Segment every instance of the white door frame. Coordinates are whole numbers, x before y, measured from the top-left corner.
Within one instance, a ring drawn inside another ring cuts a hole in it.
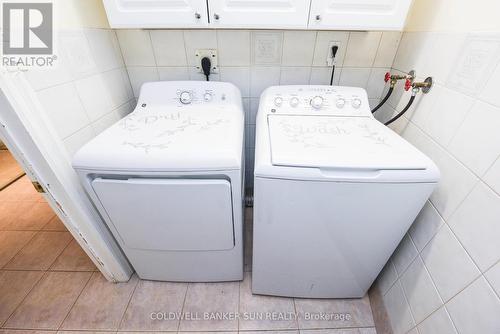
[[[33,90],[27,81],[21,70],[10,70],[2,69],[0,75],[0,138],[23,168],[30,179],[39,183],[45,191],[44,197],[83,249],[109,281],[118,282],[124,282],[129,280],[133,270],[113,237],[109,231],[83,189],[76,174],[71,165],[70,157],[50,121],[45,114]]]

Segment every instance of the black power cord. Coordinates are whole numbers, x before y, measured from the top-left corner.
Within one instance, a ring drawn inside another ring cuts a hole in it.
[[[412,95],[406,106],[405,105],[404,109],[395,116],[383,124],[386,125],[386,126],[392,123],[398,119],[405,113],[407,112],[407,111],[411,106],[415,99],[416,94],[412,94]]]
[[[203,72],[206,78],[206,81],[209,81],[209,79],[211,68],[211,61],[209,57],[205,57],[201,59],[201,64]]]
[[[330,84],[332,87],[334,79],[335,65],[335,60],[336,54],[338,50],[338,46],[337,45],[333,45],[331,50],[332,54],[332,68]]]

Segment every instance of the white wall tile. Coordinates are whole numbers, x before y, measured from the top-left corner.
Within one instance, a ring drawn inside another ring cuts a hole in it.
[[[318,31],[317,34],[315,47],[314,49],[313,66],[327,66],[327,57],[331,54],[330,46],[332,42],[336,42],[339,47],[335,58],[335,62],[337,67],[342,67],[344,60],[348,42],[349,38],[349,32],[333,31]]]
[[[207,80],[206,79],[205,75],[198,69],[194,67],[188,67],[189,76],[190,80],[203,81]],[[220,74],[218,73],[211,73],[209,77],[210,82],[211,81],[220,81]]]
[[[158,67],[159,79],[159,80],[164,81],[180,81],[189,80],[189,78],[190,80],[188,67]]]
[[[58,34],[59,46],[59,50],[64,60],[64,64],[71,74],[73,79],[79,79],[99,72],[95,61],[87,38],[83,30],[77,30],[73,31],[63,31]]]
[[[157,66],[187,66],[187,62],[186,51],[184,41],[184,35],[182,30],[151,30],[150,33],[151,39]]]
[[[500,72],[500,62],[496,67],[493,73],[487,82],[485,86],[479,96],[479,98],[487,102],[500,107],[500,96],[499,92]]]
[[[242,97],[250,97],[250,67],[220,67],[220,75],[221,81],[230,82],[237,86],[240,90]]]
[[[454,298],[447,304],[447,308],[452,319],[459,333],[499,333],[500,331],[500,300],[495,294],[491,287],[490,287],[482,276],[471,285]]]
[[[429,271],[440,294],[444,301],[448,301],[460,291],[477,278],[481,274],[465,250],[453,234],[449,227],[445,224],[425,248],[421,255],[425,264]]]
[[[95,136],[95,132],[91,126],[86,126],[63,140],[64,146],[65,146],[70,157],[71,157],[85,144],[89,141]]]
[[[425,246],[437,232],[440,227],[444,224],[444,221],[439,214],[430,201],[427,201],[423,208],[419,214],[410,228],[409,232],[414,243],[418,251],[422,251]]]
[[[394,334],[402,334],[406,333],[416,325],[410,311],[410,308],[404,294],[403,290],[399,281],[392,286],[392,287],[383,298],[384,305],[386,308]]]
[[[92,127],[96,135],[101,133],[103,131],[108,128],[115,123],[120,119],[119,114],[114,112],[115,111],[111,111],[99,119],[92,123]]]
[[[118,115],[118,118],[120,119],[126,116],[131,112],[132,112],[135,106],[135,102],[129,101],[131,102],[128,102],[113,111]]]
[[[465,34],[461,33],[439,33],[434,36],[430,49],[431,53],[430,57],[426,59],[424,68],[421,73],[416,73],[420,76],[426,77],[427,76],[432,76],[435,82],[445,83],[449,76],[450,72],[455,64],[455,61],[457,57],[463,50],[465,38]]]
[[[426,42],[428,39],[428,34],[425,33],[405,32],[402,37],[400,42],[396,56],[392,67],[398,70],[407,72],[417,67],[421,68],[422,59],[425,57],[421,57],[421,53],[425,46]]]
[[[285,31],[283,38],[283,45],[282,66],[311,66],[314,52],[316,36],[316,31]]]
[[[102,73],[103,82],[105,91],[108,92],[111,100],[111,108],[114,109],[122,105],[126,102],[133,98],[133,94],[129,79],[128,74],[125,69],[121,68],[110,71]]]
[[[486,270],[500,259],[500,226],[499,222],[500,212],[500,197],[484,184],[479,183],[451,218],[449,224],[467,251],[472,257],[475,262],[482,271]]]
[[[430,91],[426,94],[419,94],[412,107],[407,113],[412,122],[422,128],[424,127],[425,121],[429,118],[429,114],[434,111],[434,106],[437,104],[441,97],[442,92],[445,88],[439,84],[435,84]],[[403,100],[408,102],[408,96]],[[407,96],[410,94],[412,93],[408,93]]]
[[[130,80],[134,94],[134,97],[138,98],[139,96],[141,85],[146,82],[154,81],[158,81],[159,77],[158,72],[156,67],[127,67],[128,72]]]
[[[330,84],[332,68],[330,67],[311,67],[310,84],[313,85],[328,85]],[[338,85],[339,84],[342,68],[338,67],[335,68],[333,84]]]
[[[340,76],[339,85],[344,86],[348,86],[366,88],[371,71],[371,68],[347,68],[343,67]]]
[[[311,67],[281,67],[280,85],[305,85],[309,84],[310,77],[310,73]]]
[[[401,242],[396,249],[392,257],[393,263],[400,277],[416,257],[418,253],[409,235],[408,234],[404,236]]]
[[[372,67],[375,59],[382,34],[381,32],[350,32],[349,40],[345,57],[343,64],[343,67]]]
[[[252,65],[261,66],[277,66],[281,65],[283,45],[283,31],[252,31],[251,36],[251,59]]]
[[[449,146],[450,152],[478,175],[482,176],[492,165],[498,157],[500,150],[500,108],[481,102],[477,102],[467,116]]]
[[[491,187],[499,194],[500,194],[500,157],[499,157],[490,169],[489,169],[484,178],[484,181]]]
[[[457,334],[456,330],[447,311],[445,307],[443,306],[418,325],[418,330],[419,334]]]
[[[443,303],[420,257],[417,257],[413,263],[409,266],[407,270],[401,278],[401,283],[410,306],[411,311],[416,323],[420,323],[422,321],[434,311],[438,309]]]
[[[85,34],[89,43],[90,49],[98,69],[101,72],[119,68],[123,65],[121,53],[115,48],[116,42],[116,35],[114,31],[106,29],[85,29]]]
[[[219,66],[240,66],[247,67],[251,65],[250,50],[250,31],[246,30],[217,30],[218,56]]]
[[[251,84],[250,88],[251,92],[251,97],[259,97],[264,90],[270,86],[278,85],[280,81],[280,67],[252,67],[251,70]]]
[[[113,105],[110,94],[110,90],[105,83],[104,76],[101,74],[97,74],[86,78],[75,81],[75,86],[82,103],[91,122],[92,122],[100,118],[111,110]]]
[[[366,88],[367,92],[369,98],[381,98],[381,96],[385,86],[384,78],[386,73],[391,70],[388,68],[372,68],[370,74],[367,84]]]
[[[73,83],[65,84],[45,89],[37,93],[39,99],[45,112],[51,121],[61,139],[63,139],[73,134],[82,128],[90,122]]]
[[[485,273],[485,277],[496,292],[499,297],[500,295],[500,262],[499,262],[495,265]]]
[[[431,201],[442,217],[446,220],[450,216],[469,193],[477,182],[477,177],[458,161],[424,134],[421,130],[410,124],[403,133],[404,137],[434,161],[440,170],[441,176],[437,187],[431,196]]]
[[[117,35],[123,55],[126,66],[156,66],[156,64],[150,35],[148,30],[121,30],[117,30]]]
[[[217,49],[217,38],[215,30],[184,30],[184,37],[186,49],[186,53],[188,65],[195,66],[197,65],[197,60],[195,56],[197,49]]]
[[[436,101],[432,109],[428,114],[423,124],[423,130],[429,134],[433,139],[443,146],[447,146],[462,123],[474,103],[474,99],[463,94],[446,88],[443,89],[439,97]],[[422,99],[426,99],[428,96],[422,96]]]
[[[394,59],[401,39],[402,33],[398,31],[384,31],[382,35],[378,49],[373,66],[376,67],[390,68],[393,64]]]

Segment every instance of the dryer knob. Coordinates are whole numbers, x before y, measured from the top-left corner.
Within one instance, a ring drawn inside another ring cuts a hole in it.
[[[356,109],[359,109],[362,103],[362,101],[358,98],[356,98],[351,101],[351,103],[352,107]]]
[[[277,96],[274,100],[274,105],[278,107],[280,107],[281,106],[283,102],[283,98],[278,96],[278,98]]]
[[[183,104],[190,104],[192,101],[192,96],[190,92],[186,91],[182,91],[180,94],[180,102]]]
[[[346,102],[344,98],[338,98],[336,101],[336,107],[339,108],[343,108],[345,106]]]
[[[324,100],[323,97],[319,96],[316,96],[312,98],[310,102],[311,106],[315,109],[320,109],[323,105]]]
[[[300,101],[299,100],[297,97],[292,97],[290,100],[290,106],[292,107],[296,107],[298,106]]]

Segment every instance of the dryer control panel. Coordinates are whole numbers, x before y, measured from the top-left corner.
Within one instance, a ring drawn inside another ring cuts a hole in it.
[[[372,116],[369,105],[367,95],[365,90],[361,88],[353,87],[314,85],[308,86],[295,85],[293,86],[277,86],[269,87],[263,94],[260,102],[259,111],[267,113],[311,115],[359,116]]]
[[[209,106],[214,107],[232,105],[241,105],[241,95],[238,89],[233,84],[221,82],[183,81],[163,81],[159,82],[147,82],[142,85],[138,102],[138,106],[146,107],[153,106],[186,107],[197,106]]]

